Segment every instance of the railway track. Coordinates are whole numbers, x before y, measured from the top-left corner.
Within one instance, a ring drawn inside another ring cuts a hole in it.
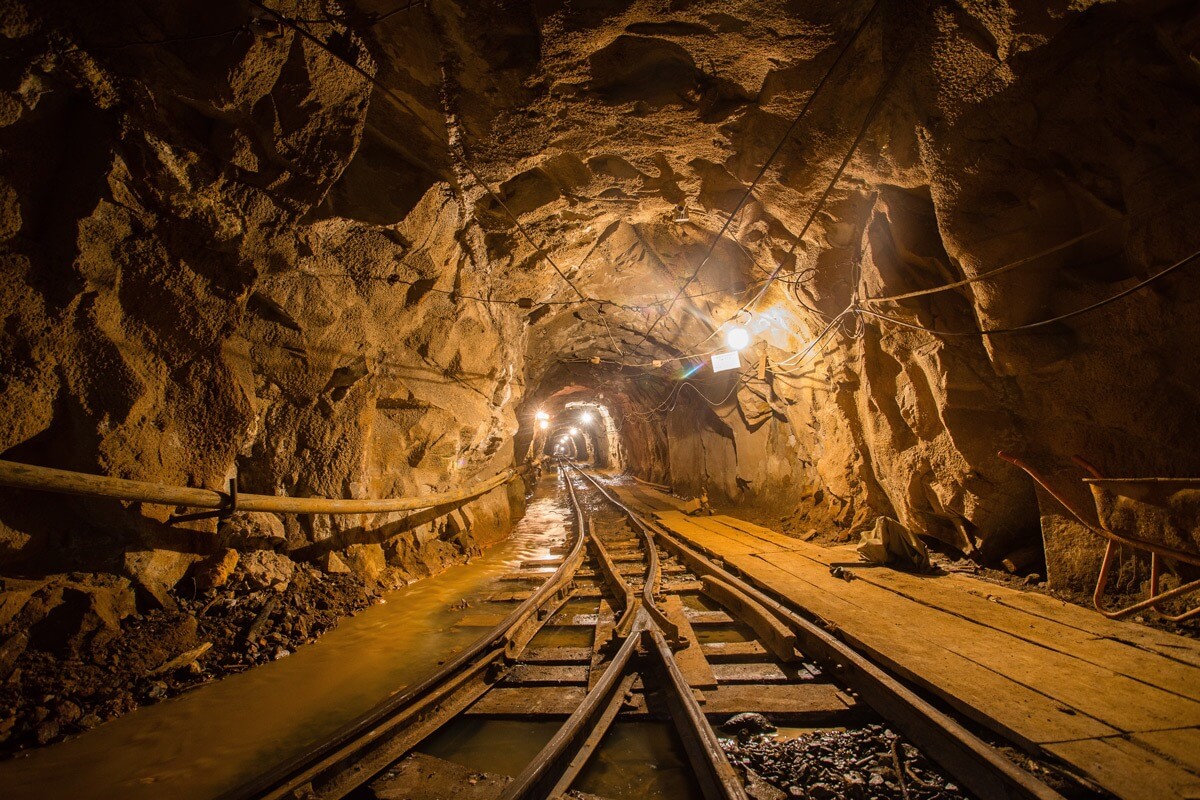
[[[601,482],[577,467],[563,463],[559,472],[574,510],[575,535],[552,562],[530,562],[511,577],[514,590],[494,599],[512,606],[506,617],[426,681],[384,702],[331,737],[228,794],[225,798],[457,797],[502,798],[595,797],[581,792],[581,779],[615,725],[646,720],[668,721],[695,782],[690,791],[709,800],[747,797],[743,774],[729,763],[713,727],[743,712],[763,713],[775,723],[816,728],[851,728],[882,719],[910,740],[968,791],[981,798],[1062,798],[826,631],[620,502]],[[440,737],[485,729],[491,721],[544,720],[553,731],[515,776],[484,774],[423,752]]]

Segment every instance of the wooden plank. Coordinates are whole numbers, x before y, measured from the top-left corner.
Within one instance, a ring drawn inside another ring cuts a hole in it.
[[[1059,743],[1047,745],[1046,750],[1083,771],[1109,790],[1125,800],[1166,800],[1170,798],[1186,798],[1193,800],[1200,798],[1200,778],[1132,742],[1119,738],[1103,738]]]
[[[1200,701],[1200,668],[1109,638],[1095,636],[1054,620],[1020,612],[991,600],[1003,593],[1011,594],[1015,591],[977,581],[967,584],[947,581],[943,578],[926,578],[888,570],[870,570],[858,573],[863,580],[891,590],[900,595],[1029,642],[1070,656],[1186,698]]]
[[[712,665],[712,670],[720,685],[736,684],[771,684],[788,682],[789,678],[776,662],[760,662],[721,663]],[[778,687],[770,687],[769,691],[773,691]]]
[[[748,543],[758,542],[760,546],[766,548],[762,552],[773,551],[777,549],[790,550],[805,544],[802,540],[726,515],[715,515],[708,517],[698,517],[690,518],[694,523],[709,530],[739,539]],[[856,552],[854,560],[858,560]]]
[[[716,578],[707,575],[702,578],[705,594],[732,611],[739,620],[749,625],[766,648],[782,661],[787,662],[797,660],[795,634],[768,610],[733,586]]]
[[[600,603],[596,630],[589,667],[588,680],[588,689],[589,693],[594,689],[604,671],[604,666],[607,661],[605,649],[612,635],[615,624],[615,617],[612,609],[607,600],[602,599]]]
[[[527,663],[557,664],[588,663],[591,655],[591,647],[528,647],[520,655],[520,661]]]
[[[468,716],[510,716],[525,717],[548,716],[570,716],[584,699],[586,689],[582,686],[561,686],[512,688],[497,686],[489,691],[463,713]]]
[[[861,579],[849,583],[830,576],[827,570],[796,553],[771,554],[772,561],[789,572],[804,572],[807,580],[828,590],[860,598],[860,606],[878,609],[880,615],[894,615],[904,621],[903,630],[892,629],[892,635],[912,638],[914,630],[938,638],[945,648],[1028,687],[1077,712],[1096,718],[1120,731],[1131,732],[1200,725],[1200,702],[1190,700],[1058,651],[1042,647],[937,608],[910,601]]]
[[[1200,728],[1192,728],[1139,733],[1130,737],[1132,741],[1142,746],[1153,750],[1169,758],[1186,770],[1194,774],[1200,775]]]
[[[1113,735],[1119,731],[1085,715],[1066,712],[1049,698],[945,648],[929,635],[918,636],[902,624],[903,615],[893,608],[890,615],[880,615],[875,607],[864,608],[842,593],[844,587],[852,585],[830,578],[842,586],[817,585],[750,555],[731,559],[741,569],[754,572],[754,577],[783,595],[800,601],[811,613],[825,620],[836,620],[840,635],[885,666],[938,694],[967,715],[1032,748],[1043,742]]]
[[[505,686],[555,686],[587,683],[589,666],[582,665],[517,664],[510,668],[498,685]]]
[[[773,552],[789,549],[731,527],[712,523],[713,518],[691,517],[675,512],[663,512],[656,515],[666,526],[691,540],[703,545],[720,549],[724,553],[752,553]]]
[[[706,611],[687,608],[686,611],[689,621],[693,624],[730,624],[734,622],[733,618],[723,611]]]
[[[758,641],[748,642],[715,642],[702,644],[702,650],[710,663],[725,662],[744,660],[759,660],[768,653]]]
[[[674,652],[674,658],[690,687],[703,689],[715,688],[718,683],[713,671],[704,655],[702,646],[697,640],[682,603],[682,599],[677,595],[667,595],[663,602],[663,609],[668,619],[677,626],[681,637],[687,642],[684,647]]]
[[[1010,590],[998,593],[999,603],[1032,615],[1054,620],[1094,636],[1108,638],[1200,668],[1200,640],[1168,633],[1134,623],[1108,619],[1093,610],[1037,593]]]
[[[855,707],[855,701],[830,684],[810,683],[799,683],[765,687],[750,685],[727,685],[705,692],[705,702],[703,708],[706,715],[728,715],[746,712],[755,712],[770,716],[777,721],[783,721],[780,716],[787,716],[790,720],[811,719],[815,721],[841,714]]]

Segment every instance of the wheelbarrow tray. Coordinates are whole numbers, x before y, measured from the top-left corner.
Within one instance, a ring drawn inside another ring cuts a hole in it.
[[[1200,557],[1200,478],[1173,479],[1169,478],[1105,479],[1085,479],[1093,495],[1100,526],[1105,530],[1122,538],[1167,546]]]

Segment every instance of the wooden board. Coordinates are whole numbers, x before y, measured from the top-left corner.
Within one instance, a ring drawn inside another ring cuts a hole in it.
[[[1121,738],[1103,738],[1053,744],[1046,747],[1049,752],[1080,769],[1107,789],[1125,800],[1164,800],[1174,798],[1200,799],[1200,778],[1134,743]]]
[[[1200,643],[1128,623],[1111,621],[1082,607],[959,575],[918,576],[877,567],[850,568],[857,579],[847,582],[829,575],[829,564],[855,561],[853,549],[822,547],[765,533],[748,523],[729,524],[726,518],[687,518],[667,512],[658,515],[672,531],[738,569],[761,586],[797,602],[836,627],[838,634],[900,675],[934,691],[963,712],[1032,749],[1041,747],[1119,795],[1133,797],[1187,797],[1200,782]]]
[[[615,626],[615,617],[612,609],[607,600],[602,599],[599,604],[598,621],[594,638],[588,673],[588,689],[589,693],[594,689],[603,674],[607,661],[604,649],[608,644]]]
[[[714,642],[702,644],[702,650],[710,663],[740,661],[752,660],[757,661],[767,656],[767,650],[757,641],[748,642]]]
[[[463,713],[468,716],[513,716],[518,717],[541,716],[570,716],[583,700],[586,692],[585,686],[558,686],[513,688],[498,686],[493,688]]]
[[[784,716],[793,721],[804,719],[821,720],[844,713],[854,707],[855,703],[852,699],[829,684],[806,683],[765,687],[750,685],[726,685],[704,692],[705,701],[702,707],[706,715],[722,715],[746,712],[757,712],[768,716],[778,722]]]
[[[587,682],[588,672],[588,665],[517,664],[510,668],[503,678],[499,685],[504,686],[528,685],[551,686],[577,684],[582,685]]]
[[[712,665],[712,670],[717,680],[722,686],[733,683],[742,684],[763,684],[786,683],[789,679],[779,665],[772,661],[758,662],[720,663]],[[766,691],[774,691],[779,687],[771,687]]]
[[[531,647],[525,649],[520,655],[520,660],[525,663],[556,664],[588,663],[592,651],[591,647]]]
[[[1200,729],[1193,728],[1139,733],[1130,737],[1132,741],[1169,759],[1188,771],[1200,776]]]
[[[702,689],[715,688],[718,682],[704,655],[702,646],[698,641],[685,612],[681,598],[677,595],[667,595],[663,602],[663,609],[668,619],[677,626],[681,638],[686,641],[686,646],[674,652],[674,658],[689,686]]]

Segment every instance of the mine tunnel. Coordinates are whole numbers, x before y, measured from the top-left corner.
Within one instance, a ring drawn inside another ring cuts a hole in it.
[[[742,799],[1199,798],[1200,787],[1200,7],[1191,0],[176,0],[2,0],[0,21],[0,798]]]

